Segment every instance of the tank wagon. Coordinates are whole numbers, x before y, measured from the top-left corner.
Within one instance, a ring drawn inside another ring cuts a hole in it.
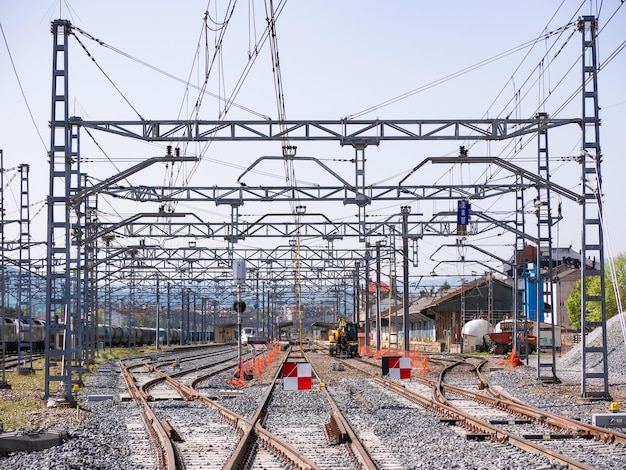
[[[21,335],[23,344],[32,342],[33,351],[44,351],[45,345],[46,326],[44,321],[36,319],[28,321],[23,319],[20,326],[17,319],[0,317],[0,326],[2,330],[0,337],[0,349],[4,345],[5,353],[15,353],[18,349],[19,336]],[[137,346],[155,344],[156,340],[156,329],[144,327],[126,327],[98,325],[97,330],[97,342],[107,346],[110,344],[115,347],[133,345]],[[201,332],[197,331],[181,333],[181,329],[170,329],[170,344],[180,344],[181,334],[185,334],[192,342],[199,342],[205,339],[212,340],[213,336],[212,332]],[[50,343],[52,348],[61,343],[61,337],[56,340],[52,337]],[[166,333],[165,329],[160,329],[161,342],[164,342]],[[27,335],[30,329],[30,337]]]
[[[132,343],[137,346],[155,344],[156,342],[157,332],[156,328],[140,327],[126,327],[116,326],[98,325],[97,332],[97,342],[107,346],[110,344],[114,347],[121,346],[127,346]],[[179,329],[169,329],[170,344],[179,344],[183,335],[183,342],[189,340],[194,343],[204,341],[208,341],[213,339],[213,333],[197,331],[189,332],[183,332]],[[166,330],[161,327],[160,332],[161,343],[166,342]]]

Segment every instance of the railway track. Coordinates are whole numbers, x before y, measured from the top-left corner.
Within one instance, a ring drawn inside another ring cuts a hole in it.
[[[269,384],[259,386],[259,398],[255,412],[243,416],[230,409],[231,400],[227,399],[222,405],[199,391],[199,385],[216,374],[231,373],[237,363],[210,355],[211,364],[200,364],[202,359],[179,359],[178,370],[174,370],[170,361],[137,361],[122,368],[132,397],[140,403],[158,456],[159,469],[252,468],[353,469],[402,468],[399,464],[385,465],[384,462],[394,462],[393,456],[385,452],[373,435],[364,435],[361,439],[350,427],[348,421],[323,385],[312,391],[291,391],[282,389],[280,366]],[[307,361],[299,353],[295,355],[284,354],[283,361]],[[238,394],[231,390],[234,397],[232,403],[236,403]],[[171,395],[175,390],[180,399],[173,399]],[[369,451],[379,458],[377,462],[370,456]]]
[[[230,468],[375,469],[393,470],[407,468],[406,449],[428,440],[430,431],[421,424],[425,420],[462,438],[464,442],[483,441],[472,445],[496,449],[505,461],[515,462],[517,468],[540,469],[555,465],[570,469],[619,468],[626,458],[624,447],[626,436],[548,413],[493,393],[479,370],[480,362],[456,361],[442,369],[438,380],[414,375],[411,381],[400,382],[379,377],[381,363],[354,359],[335,362],[360,371],[361,378],[352,382],[327,384],[332,382],[328,357],[320,354],[283,352],[282,358],[274,364],[271,380],[252,380],[243,388],[224,386],[238,364],[232,349],[203,355],[149,358],[127,364],[132,373],[126,382],[136,389],[132,394],[140,404],[158,453],[159,468],[170,469]],[[283,390],[280,364],[284,362],[308,362],[312,366],[314,388],[309,391]],[[439,418],[426,418],[433,411]],[[433,445],[442,446],[440,436]]]
[[[143,406],[146,428],[151,436],[158,460],[158,467],[164,469],[188,469],[221,468],[234,451],[243,428],[250,427],[249,423],[211,400],[204,399],[192,388],[187,384],[230,370],[234,370],[238,365],[238,357],[233,347],[225,350],[198,355],[171,357],[161,361],[147,362],[137,362],[128,367],[121,366],[132,397]],[[184,377],[184,382],[176,379]]]
[[[488,381],[478,371],[485,361],[479,361],[472,364],[463,361],[451,365],[441,373],[440,401],[495,426],[504,434],[496,434],[500,440],[513,441],[521,447],[533,452],[542,447],[544,454],[572,468],[596,468],[600,465],[610,465],[614,461],[617,469],[626,462],[626,435],[584,423],[530,406],[492,391]],[[449,373],[459,368],[468,370],[464,373]]]
[[[3,365],[6,370],[13,370],[17,368],[20,363],[20,358],[16,355],[9,355],[5,356]],[[40,359],[44,357],[44,355],[40,353],[33,353],[32,356],[33,361]]]
[[[511,452],[512,446],[528,454],[544,456],[549,461],[570,469],[621,468],[626,460],[626,435],[587,424],[538,409],[492,391],[488,382],[479,370],[483,362],[451,361],[441,372],[438,381],[414,375],[410,382],[399,383],[378,377],[373,379],[382,385],[414,401],[442,416],[442,421],[454,427],[467,438],[505,444],[503,452]],[[372,362],[354,359],[345,363],[346,367],[360,368],[365,373],[371,373]],[[356,367],[355,363],[365,365]]]

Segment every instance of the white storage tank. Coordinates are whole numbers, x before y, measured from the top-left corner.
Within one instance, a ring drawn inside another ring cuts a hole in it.
[[[463,353],[475,352],[482,349],[483,345],[487,339],[486,336],[493,331],[493,327],[487,320],[481,319],[473,319],[464,324],[462,329],[463,345]]]

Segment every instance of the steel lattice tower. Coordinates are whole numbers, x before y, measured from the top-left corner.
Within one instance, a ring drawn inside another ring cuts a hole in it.
[[[71,23],[65,20],[56,20],[52,22],[53,46],[52,94],[50,127],[51,135],[49,154],[50,177],[49,181],[46,282],[46,315],[45,398],[53,396],[70,403],[74,403],[73,388],[82,385],[82,365],[83,353],[81,315],[84,305],[80,275],[81,258],[73,229],[83,230],[84,221],[80,211],[75,211],[70,202],[80,186],[79,159],[79,126],[69,124],[69,48],[68,41],[71,34]]]
[[[20,174],[20,207],[19,230],[19,267],[17,292],[18,352],[18,372],[34,372],[33,365],[33,334],[32,301],[32,289],[30,223],[29,182],[29,164],[21,164],[19,168]]]
[[[582,211],[581,289],[581,315],[582,363],[581,396],[589,398],[609,398],[608,381],[606,310],[604,243],[602,213],[602,187],[601,166],[602,156],[600,148],[600,124],[598,98],[597,65],[597,22],[594,16],[584,16],[579,22],[579,29],[582,34],[582,153],[581,157],[583,206]],[[598,277],[600,282],[600,295],[592,295],[588,290],[589,281],[594,277]],[[589,344],[587,337],[588,330],[600,328],[599,343]],[[591,320],[587,308],[593,304],[600,310],[601,319]]]

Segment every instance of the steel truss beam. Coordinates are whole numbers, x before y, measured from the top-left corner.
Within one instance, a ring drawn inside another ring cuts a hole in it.
[[[248,202],[280,202],[296,200],[305,203],[309,201],[322,202],[340,202],[344,204],[355,204],[354,187],[338,186],[304,185],[300,184],[294,188],[282,186],[223,186],[201,187],[152,186],[138,185],[130,188],[126,186],[112,186],[103,189],[99,194],[140,202],[210,202],[219,205],[241,205]],[[413,201],[422,199],[435,200],[448,200],[458,198],[486,199],[536,186],[531,184],[524,187],[514,184],[454,185],[402,185],[382,185],[368,186],[366,196],[370,202],[383,201]]]
[[[148,216],[143,213],[143,217],[132,217],[127,223],[121,222],[108,223],[100,221],[98,232],[92,234],[87,240],[94,240],[103,234],[112,233],[123,238],[179,238],[222,239],[232,242],[249,238],[292,238],[298,235],[305,237],[314,237],[329,241],[361,236],[359,222],[355,220],[338,223],[329,220],[296,222],[284,220],[287,214],[271,214],[253,222],[238,221],[238,231],[234,233],[231,222],[192,222],[167,220],[167,215],[159,217],[162,221],[148,221]],[[428,222],[414,221],[409,224],[411,237],[420,238],[426,235],[453,235],[456,231],[456,213],[447,220],[440,219]],[[474,220],[468,227],[468,234],[473,235],[484,233],[498,227],[505,227],[513,221],[495,221],[486,215],[484,220]],[[384,237],[397,235],[397,231],[392,220],[387,219],[375,224],[367,224],[366,233],[367,237]],[[273,215],[276,221],[262,220]],[[174,214],[181,218],[190,214]],[[149,214],[157,218],[156,212]]]
[[[536,133],[539,125],[545,125],[549,129],[574,124],[580,124],[582,119],[549,119],[546,123],[537,118],[525,119],[508,119],[504,118],[480,119],[388,120],[381,119],[369,120],[294,120],[282,121],[260,120],[222,121],[198,120],[145,120],[141,121],[91,120],[83,120],[78,117],[71,117],[70,124],[130,138],[154,142],[218,141],[281,141],[286,138],[292,141],[337,141],[342,145],[378,145],[381,141],[458,140],[504,140]]]
[[[96,263],[117,267],[122,270],[131,265],[137,268],[148,270],[154,269],[162,273],[178,273],[192,271],[197,272],[210,272],[214,273],[211,277],[223,277],[225,272],[230,276],[233,253],[230,248],[203,248],[199,247],[187,248],[166,248],[158,246],[135,245],[128,247],[107,249],[108,256],[99,259]],[[322,275],[326,271],[349,271],[356,261],[362,261],[365,257],[365,253],[355,249],[318,248],[301,245],[299,249],[303,270]],[[276,270],[293,269],[293,262],[297,259],[296,247],[288,245],[284,245],[269,249],[247,249],[237,250],[238,255],[246,258],[249,271],[256,270],[260,272],[272,272]]]

